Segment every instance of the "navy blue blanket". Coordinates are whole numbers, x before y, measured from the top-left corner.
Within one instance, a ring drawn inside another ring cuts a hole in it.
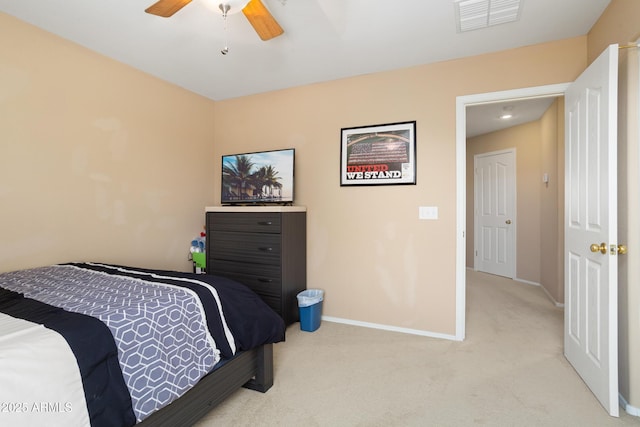
[[[195,291],[199,296],[207,311],[212,310],[216,303],[211,297],[201,286],[180,280],[171,280],[164,278],[155,278],[147,274],[193,280],[208,284],[214,287],[221,299],[223,312],[238,348],[234,352],[226,343],[219,339],[224,333],[222,325],[218,316],[208,316],[207,320],[209,329],[217,344],[223,358],[230,358],[238,351],[253,349],[263,344],[284,341],[285,337],[285,327],[283,319],[267,305],[258,295],[245,285],[227,278],[219,276],[204,274],[185,273],[172,271],[136,268],[112,265],[79,263],[69,263],[72,265],[107,273],[140,278],[144,280],[171,284],[188,288]],[[114,268],[128,271],[122,273]]]

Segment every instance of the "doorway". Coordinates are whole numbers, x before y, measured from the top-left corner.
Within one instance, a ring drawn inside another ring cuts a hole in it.
[[[563,181],[562,177],[564,153],[563,141],[564,103],[562,97],[549,96],[478,104],[466,107],[467,157],[467,234],[466,267],[511,278],[520,282],[542,286],[548,297],[558,306],[563,301],[562,242],[558,237],[562,235]],[[479,176],[484,170],[475,165],[478,158],[493,153],[500,153],[513,150],[515,157],[513,164],[514,173],[509,182],[513,187],[515,206],[508,210],[507,198],[502,198],[500,194],[488,201],[491,205],[488,210],[485,203],[473,194],[477,193],[476,180],[489,180],[492,187],[504,186],[507,172],[510,166],[509,162],[501,161],[489,170],[488,176]],[[501,250],[499,238],[508,239],[512,249],[485,256],[485,250]],[[476,224],[488,215],[494,216],[492,225],[500,228],[495,230],[482,228],[483,224]],[[503,111],[508,111],[511,117],[503,118]],[[491,239],[486,246],[489,235]]]
[[[456,239],[456,340],[463,340],[465,336],[465,319],[466,299],[465,295],[466,285],[466,276],[467,204],[467,150],[466,111],[468,106],[495,103],[506,100],[527,99],[533,99],[543,97],[552,97],[563,96],[565,91],[569,87],[569,83],[519,89],[458,97],[456,101],[456,168],[457,172],[456,189],[457,206],[456,217],[458,233]]]

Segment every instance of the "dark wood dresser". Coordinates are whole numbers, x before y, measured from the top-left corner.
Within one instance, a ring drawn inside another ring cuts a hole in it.
[[[275,207],[223,207],[206,207],[206,258],[206,268],[207,274],[219,275],[239,281],[254,290],[271,307],[281,315],[286,325],[299,321],[297,294],[306,289],[306,208],[293,206]]]

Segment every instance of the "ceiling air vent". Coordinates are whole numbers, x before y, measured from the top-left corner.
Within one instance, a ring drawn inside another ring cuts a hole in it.
[[[521,4],[523,0],[454,0],[456,15],[457,32],[461,32],[470,31],[496,25],[517,21],[520,16]]]

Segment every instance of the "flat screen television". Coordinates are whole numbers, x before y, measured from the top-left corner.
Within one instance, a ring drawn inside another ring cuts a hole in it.
[[[246,205],[253,204],[292,204],[294,199],[294,178],[295,148],[277,150],[225,155],[222,156],[222,180],[221,203],[225,205],[238,204]]]

